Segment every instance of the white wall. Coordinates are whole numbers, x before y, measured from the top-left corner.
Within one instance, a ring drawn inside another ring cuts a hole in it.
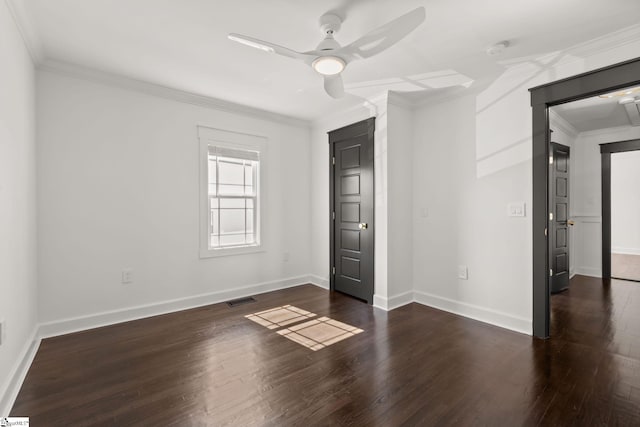
[[[414,115],[412,110],[394,103],[392,96],[388,102],[387,119],[387,162],[388,188],[387,192],[388,228],[387,240],[388,244],[388,263],[387,292],[388,304],[390,308],[406,300],[405,294],[413,290],[413,233],[414,201],[413,170],[414,166],[412,153],[414,132]]]
[[[417,111],[415,116],[414,179],[414,200],[418,211],[427,208],[428,218],[416,218],[414,226],[414,283],[416,299],[424,303],[527,333],[531,332],[532,306],[532,233],[530,211],[532,199],[531,164],[531,113],[529,88],[559,79],[636,57],[640,47],[637,27],[565,50],[527,58],[511,59],[503,63],[504,71],[485,87],[473,88],[465,95],[431,104]],[[527,217],[507,217],[507,204],[513,201],[524,201],[527,205]],[[457,264],[469,267],[469,280],[458,280],[456,274]]]
[[[422,108],[415,113],[415,144],[413,153],[414,201],[418,215],[414,218],[413,273],[417,301],[518,330],[528,331],[531,317],[531,225],[529,217],[507,217],[507,204],[524,200],[529,208],[531,201],[531,162],[522,161],[488,174],[478,177],[476,154],[476,96],[471,94]],[[457,279],[457,265],[468,266],[468,280]]]
[[[602,207],[601,196],[601,163],[600,144],[631,139],[640,138],[640,128],[627,126],[614,128],[602,129],[578,134],[571,154],[574,171],[571,200],[572,208],[572,216],[576,223],[574,251],[576,253],[575,272],[579,274],[602,277],[601,238],[602,219],[601,214]]]
[[[41,322],[48,322],[211,293],[237,290],[241,287],[307,275],[310,270],[309,128],[280,123],[175,101],[48,71],[39,71],[37,85],[39,186],[39,305]],[[197,124],[267,137],[267,178],[263,185],[265,223],[262,232],[266,252],[207,259],[199,259],[198,227],[199,185]],[[121,285],[121,270],[133,268],[134,284]],[[289,253],[289,261],[284,261],[284,251]]]
[[[613,253],[634,254],[640,256],[640,151],[614,153],[611,157],[611,187],[612,239],[611,244]]]
[[[386,298],[388,309],[396,305],[393,299],[406,288],[394,288],[407,280],[406,266],[411,265],[413,297],[416,301],[526,333],[531,333],[532,307],[532,248],[530,211],[532,199],[531,164],[531,113],[529,88],[635,57],[640,49],[640,34],[636,26],[569,49],[505,61],[493,80],[458,96],[431,100],[427,96],[414,111],[406,115],[398,114],[393,102],[389,102],[383,125],[388,131],[376,170],[376,295]],[[312,131],[312,262],[314,274],[328,278],[328,152],[326,132],[364,118],[350,111],[316,122]],[[406,218],[394,216],[394,206],[406,206],[412,210],[411,238],[405,236],[406,229],[393,230],[393,224]],[[404,145],[399,158],[393,155],[394,140],[405,141],[403,137],[394,136],[394,130],[411,123],[406,135],[412,135],[412,147]],[[507,217],[507,205],[511,202],[526,202],[526,217]],[[412,252],[410,261],[395,252],[408,238],[411,242]],[[380,257],[379,233],[388,238],[387,255]],[[469,280],[457,279],[458,265],[468,266]],[[403,177],[411,169],[412,180],[400,179],[401,185],[394,187],[393,176]],[[402,192],[410,186],[412,202]],[[411,168],[406,166],[407,152],[412,158]],[[380,176],[388,177],[385,190],[385,180],[378,182]]]
[[[0,2],[0,275],[0,320],[4,320],[6,329],[0,351],[0,415],[8,415],[8,407],[18,379],[14,375],[19,371],[19,366],[32,342],[37,319],[36,280],[36,221],[35,116],[34,69],[32,61],[5,2]]]

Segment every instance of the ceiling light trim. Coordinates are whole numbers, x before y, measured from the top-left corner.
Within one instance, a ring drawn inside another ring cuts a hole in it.
[[[336,56],[328,55],[326,56],[321,56],[315,59],[312,64],[313,69],[319,74],[325,76],[333,76],[338,75],[346,68],[346,63],[343,59]]]
[[[44,62],[45,57],[41,39],[37,31],[34,23],[23,1],[19,0],[4,0],[7,7],[28,51],[33,63],[37,66]]]
[[[64,75],[110,86],[142,93],[178,102],[214,109],[225,112],[244,115],[259,119],[272,121],[287,125],[309,129],[311,125],[311,120],[294,117],[279,113],[194,93],[128,77],[122,75],[105,72],[65,62],[53,60],[46,60],[37,66],[38,70]]]

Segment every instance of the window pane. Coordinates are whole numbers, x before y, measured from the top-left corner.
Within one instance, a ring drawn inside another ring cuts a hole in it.
[[[219,191],[221,195],[244,195],[244,186],[242,185],[235,185],[219,184]]]
[[[215,209],[211,209],[211,218],[212,226],[211,231],[212,229],[212,234],[218,235],[219,233],[218,224],[219,224],[218,220],[219,210]]]
[[[208,182],[211,183],[215,183],[216,181],[216,164],[215,157],[209,157],[208,168]]]
[[[254,212],[253,209],[247,209],[246,212],[246,232],[248,233],[252,233],[254,232],[253,223],[254,218],[253,216]]]
[[[249,162],[249,163],[245,165],[245,182],[247,185],[252,184],[253,180],[253,163],[255,162]]]
[[[221,235],[232,233],[244,233],[245,227],[245,213],[244,209],[224,209],[220,211],[220,227]]]
[[[231,208],[244,209],[245,207],[245,199],[243,198],[235,199],[237,198],[221,198],[220,201],[220,208],[224,209],[227,208]]]
[[[245,236],[244,234],[241,234],[237,235],[230,235],[220,236],[220,242],[221,246],[237,245],[244,244],[245,244]]]
[[[254,195],[254,171],[256,162],[249,162],[245,167],[245,195]]]
[[[219,173],[218,177],[221,184],[227,184],[244,185],[244,181],[243,166],[242,161],[238,162],[234,162],[229,159],[225,158],[219,158]]]
[[[216,165],[215,156],[209,156],[208,169],[208,178],[209,190],[208,190],[210,195],[215,195],[216,193]]]

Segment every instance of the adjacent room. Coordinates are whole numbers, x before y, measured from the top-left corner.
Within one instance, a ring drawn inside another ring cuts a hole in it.
[[[0,420],[8,425],[388,425],[640,425],[640,410],[640,55],[640,2],[633,0],[506,1],[378,0],[287,1],[0,0]]]

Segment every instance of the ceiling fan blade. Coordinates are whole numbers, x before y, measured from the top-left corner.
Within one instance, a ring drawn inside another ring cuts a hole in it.
[[[331,97],[336,98],[341,98],[344,94],[344,87],[342,78],[340,74],[324,76],[324,86],[325,90]]]
[[[282,46],[247,36],[234,33],[228,35],[229,39],[236,42],[268,52],[277,54],[295,59],[306,61],[310,59],[309,55],[292,50]]]
[[[353,59],[367,58],[379,53],[395,44],[409,34],[425,20],[425,11],[424,7],[419,7],[402,16],[370,32],[361,38],[342,48],[335,51],[334,55]]]

